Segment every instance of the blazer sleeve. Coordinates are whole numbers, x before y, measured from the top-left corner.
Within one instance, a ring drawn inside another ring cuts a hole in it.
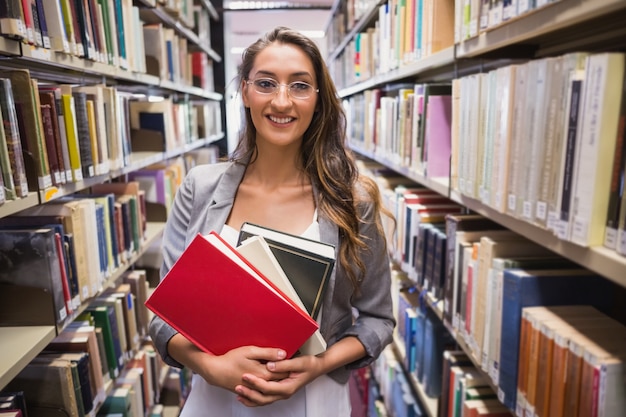
[[[373,209],[374,205],[365,201],[360,203],[361,214],[363,221],[360,227],[360,232],[366,240],[367,248],[363,250],[361,255],[365,265],[365,272],[360,283],[360,291],[353,295],[352,304],[355,317],[352,325],[341,336],[356,336],[365,347],[367,354],[364,358],[351,364],[346,368],[351,369],[367,366],[375,360],[392,340],[392,333],[396,324],[393,312],[391,289],[391,270],[385,235],[379,232],[376,223],[376,214]]]
[[[162,280],[175,262],[182,254],[186,246],[187,231],[189,227],[190,219],[194,198],[193,176],[188,174],[176,193],[172,207],[168,217],[163,235],[162,242],[163,263],[162,264],[160,274]],[[173,359],[167,352],[167,345],[169,341],[177,332],[175,329],[158,317],[154,316],[149,325],[149,334],[157,351],[168,365],[180,368],[184,366]]]

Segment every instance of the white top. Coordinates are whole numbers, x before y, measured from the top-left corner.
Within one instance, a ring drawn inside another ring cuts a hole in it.
[[[259,407],[247,407],[236,400],[236,394],[218,387],[210,385],[198,375],[194,374],[192,380],[192,388],[179,417],[329,417],[350,417],[351,411],[348,384],[340,384],[324,374],[293,395],[290,399],[276,402],[267,406]],[[228,243],[235,246],[239,231],[225,224],[220,234]],[[315,215],[314,221],[301,236],[313,239],[320,240],[319,224]],[[321,320],[321,312],[317,321]]]

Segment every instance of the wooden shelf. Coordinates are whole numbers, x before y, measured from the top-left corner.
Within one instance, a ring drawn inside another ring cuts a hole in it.
[[[17,40],[11,39],[4,37],[0,37],[0,54],[5,55],[18,56],[21,54],[20,45],[21,42]]]
[[[37,192],[30,192],[27,196],[23,198],[19,198],[15,200],[8,200],[1,204],[0,205],[0,218],[11,215],[28,208],[33,207],[39,204],[39,197]]]
[[[0,327],[0,352],[2,352],[2,357],[0,360],[0,390],[1,390],[56,336],[56,331],[54,326],[27,326],[25,327]]]
[[[162,6],[159,5],[155,8],[140,8],[140,16],[145,23],[161,23],[175,30],[179,35],[188,39],[191,43],[190,47],[199,49],[208,54],[211,59],[216,62],[221,62],[221,57],[214,51],[210,47],[206,46],[204,41],[200,40],[194,32],[188,28],[182,25],[179,21],[174,19]]]
[[[204,139],[200,139],[176,149],[166,152],[135,152],[130,155],[130,162],[128,166],[119,169],[113,170],[106,174],[86,178],[80,181],[67,183],[62,185],[49,187],[39,192],[39,202],[45,203],[86,189],[94,185],[102,183],[160,162],[169,159],[182,155],[192,150],[206,146],[222,138],[224,133]],[[10,207],[5,210],[3,209],[4,205],[0,205],[0,217],[8,215],[17,212],[33,205],[37,205],[37,203],[17,201],[9,201]]]
[[[453,194],[452,199],[474,211],[499,223],[511,230],[543,246],[559,255],[569,259],[592,271],[597,273],[626,288],[626,257],[620,255],[613,251],[603,247],[583,247],[560,239],[551,232],[527,222],[504,214],[484,205],[478,201],[464,196]]]
[[[413,77],[415,81],[426,73],[441,69],[447,66],[452,67],[454,63],[454,46],[448,48],[433,54],[420,60],[385,73],[375,75],[369,79],[349,87],[340,89],[338,93],[340,97],[345,97],[370,89],[387,84]]]
[[[371,152],[355,147],[351,145],[351,149],[359,154],[379,163],[420,184],[425,186],[442,195],[449,196],[449,178],[431,178],[420,174],[400,164],[383,157],[376,155]]]

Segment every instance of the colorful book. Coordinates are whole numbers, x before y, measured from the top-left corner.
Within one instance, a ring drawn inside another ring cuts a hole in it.
[[[219,355],[238,347],[251,345],[284,349],[288,357],[292,357],[319,327],[315,321],[275,286],[214,231],[207,236],[197,235],[156,288],[145,304],[148,308],[204,351]]]

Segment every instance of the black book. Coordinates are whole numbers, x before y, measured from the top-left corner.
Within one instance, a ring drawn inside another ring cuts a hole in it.
[[[26,287],[39,288],[49,293],[52,298],[54,308],[55,322],[60,325],[66,320],[67,314],[59,257],[56,244],[55,230],[51,228],[27,228],[22,229],[0,229],[0,283]]]
[[[246,222],[242,226],[239,234],[238,245],[246,239],[252,236],[263,236],[275,257],[293,286],[311,317],[315,318],[319,313],[323,300],[323,296],[336,260],[335,247],[332,245],[265,227]]]
[[[93,158],[93,153],[87,111],[87,97],[86,93],[82,92],[73,91],[72,94],[75,104],[76,120],[77,132],[81,165],[84,177],[93,177],[95,174],[95,166]]]

